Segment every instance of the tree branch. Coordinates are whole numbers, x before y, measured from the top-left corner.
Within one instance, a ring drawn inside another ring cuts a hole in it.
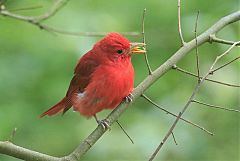
[[[25,10],[29,10],[38,9],[44,7],[41,5],[35,5],[33,6],[25,7],[13,9],[8,10],[11,12],[21,11]]]
[[[177,115],[167,110],[154,102],[144,94],[142,94],[142,97],[152,104],[153,105],[159,109],[165,112],[167,113],[165,114],[169,114],[175,117],[179,117]],[[181,120],[197,128],[198,128],[203,131],[207,133],[208,134],[213,136],[214,134],[211,132],[207,130],[203,127],[199,126],[198,124],[194,123],[189,120],[186,119],[182,117],[180,117],[180,121]]]
[[[35,20],[39,22],[42,21],[43,21],[53,16],[63,7],[71,0],[57,0],[53,5],[49,11],[42,15],[34,18]]]
[[[193,91],[190,97],[187,102],[183,108],[179,113],[178,116],[168,131],[165,136],[149,159],[149,161],[152,161],[155,157],[159,151],[160,151],[164,144],[167,140],[173,131],[179,121],[181,117],[190,105],[192,102],[192,101],[199,90],[201,86],[205,80],[210,74],[210,73],[216,64],[222,57],[227,55],[236,45],[240,43],[240,41],[239,41],[237,42],[236,42],[222,54],[216,57],[215,61],[213,63],[205,75],[201,80],[202,81],[198,82]]]
[[[5,8],[0,10],[0,14],[4,16],[10,17],[15,19],[31,23],[38,26],[38,23],[39,25],[40,21],[43,21],[53,16],[65,5],[66,5],[69,0],[57,0],[53,5],[50,10],[43,14],[44,15],[36,16],[26,16],[15,14],[10,12]]]
[[[215,34],[211,35],[210,34],[209,41],[211,43],[215,42],[218,43],[230,45],[234,44],[234,41],[225,40],[223,39],[217,38]],[[240,44],[239,44],[235,46],[240,46]]]
[[[3,9],[0,9],[0,15],[11,18],[21,21],[26,22],[38,27],[43,30],[55,33],[68,35],[75,36],[83,36],[94,37],[103,36],[107,34],[109,32],[73,32],[67,31],[53,27],[47,25],[42,23],[43,21],[48,19],[53,16],[63,7],[67,4],[69,0],[57,0],[53,5],[50,10],[43,14],[44,15],[36,16],[26,16],[13,13],[6,9],[6,7],[3,7]],[[139,36],[142,35],[138,32],[119,32],[123,35],[128,36]]]
[[[23,160],[32,161],[38,160],[39,161],[59,161],[59,158],[55,157],[54,157],[40,153],[21,147],[18,146],[11,143],[11,142],[6,141],[4,142],[0,142],[0,153],[15,157]]]
[[[210,74],[213,74],[215,72],[228,65],[239,59],[240,59],[240,56],[237,57],[230,61],[217,68],[212,70]]]
[[[97,141],[106,131],[101,127],[103,126],[98,126],[71,154],[62,158],[58,158],[47,155],[22,148],[10,143],[4,142],[0,142],[0,153],[8,155],[25,160],[32,161],[30,160],[50,161],[48,160],[55,161],[76,161],[82,157]],[[178,51],[163,64],[149,75],[137,86],[133,92],[133,102],[144,93],[143,92],[147,89],[168,71],[172,68],[172,66],[182,59],[192,50],[196,47],[195,38],[180,48]],[[206,31],[197,37],[198,41],[198,46],[208,41],[210,36],[216,33],[229,24],[240,20],[240,11],[237,11],[221,19]],[[129,103],[122,102],[122,103],[109,114],[106,119],[109,121],[109,125],[112,125],[126,110],[129,104]]]
[[[134,101],[143,94],[143,92],[147,89],[155,82],[161,77],[169,70],[171,69],[174,64],[175,64],[183,58],[192,50],[196,47],[195,40],[196,39],[193,39],[182,47],[171,57],[164,63],[151,74],[153,75],[148,75],[135,89],[132,94],[133,94],[133,101]],[[198,41],[198,45],[200,45],[208,41],[210,35],[216,33],[221,30],[221,29],[227,25],[240,20],[240,11],[237,11],[221,19],[206,31],[197,37]],[[86,142],[90,142],[92,146],[105,132],[100,125],[85,139],[85,141],[76,148],[76,150],[69,156],[75,155],[79,159],[92,147]],[[123,113],[126,111],[128,103],[123,102],[109,114],[106,119],[109,121],[110,125],[118,119],[121,115]]]
[[[206,78],[206,82],[207,81],[223,85],[231,87],[235,87],[239,88],[240,86],[240,85],[236,85],[223,82],[218,81],[211,79]],[[185,70],[175,65],[171,68],[187,75],[189,75],[194,77],[198,77],[197,78],[199,77],[195,74]],[[201,79],[202,79],[201,75],[200,78]],[[209,73],[212,74],[212,73],[213,72]]]

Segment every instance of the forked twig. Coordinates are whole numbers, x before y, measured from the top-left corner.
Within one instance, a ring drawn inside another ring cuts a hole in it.
[[[192,76],[197,78],[198,76],[195,74],[185,70],[175,65],[171,68],[187,75]],[[235,87],[239,88],[240,86],[240,85],[236,85],[223,82],[218,81],[211,79],[206,78],[205,80],[211,82],[219,84],[224,85],[231,87]],[[201,79],[202,79],[201,75],[200,78]]]
[[[21,21],[26,22],[38,27],[43,30],[54,33],[69,35],[74,36],[86,36],[91,37],[103,36],[107,34],[109,32],[75,32],[67,31],[53,27],[46,25],[41,22],[47,19],[48,19],[53,16],[62,8],[66,5],[69,0],[57,0],[53,5],[50,10],[43,14],[44,15],[36,16],[26,16],[13,13],[6,9],[6,7],[5,7],[2,9],[0,9],[0,15],[15,19]],[[126,36],[138,36],[142,35],[138,32],[122,32],[121,34],[125,35]]]
[[[179,112],[178,116],[168,131],[165,136],[149,159],[149,161],[152,161],[163,146],[166,141],[169,137],[176,126],[181,117],[187,109],[191,103],[195,96],[199,90],[201,86],[205,80],[210,74],[210,73],[213,69],[216,64],[221,58],[229,53],[236,45],[240,43],[240,41],[239,41],[237,42],[236,42],[222,54],[216,57],[215,61],[213,63],[208,71],[205,75],[201,80],[195,87],[190,97],[185,105],[181,111],[182,112]]]
[[[177,115],[167,110],[154,102],[144,94],[140,95],[150,103],[159,109],[167,113],[168,114],[173,115],[171,116],[177,117]],[[181,120],[195,127],[196,127],[205,132],[208,134],[213,136],[214,134],[211,132],[207,130],[203,127],[202,127],[197,124],[192,122],[192,121],[185,119],[181,117],[180,120]]]
[[[13,144],[7,141],[0,141],[0,153],[6,155],[21,159],[21,160],[36,161],[34,160],[64,161],[76,161],[82,159],[89,150],[103,135],[106,131],[102,129],[99,125],[93,132],[80,143],[78,147],[69,154],[62,157],[55,157],[48,155],[19,146]],[[181,60],[191,51],[195,48],[195,40],[193,39],[185,44],[185,45],[177,50],[168,60],[155,70],[153,71],[152,75],[148,75],[133,91],[133,102],[156,81],[171,69],[172,66]],[[224,17],[219,20],[205,31],[198,36],[198,46],[207,42],[210,35],[218,32],[222,30],[226,26],[232,23],[236,22],[240,20],[240,10],[230,14]],[[126,102],[123,102],[109,114],[106,118],[111,126],[127,109]]]
[[[239,55],[238,57],[237,57],[232,60],[217,68],[213,70],[212,70],[210,74],[212,74],[222,68],[226,66],[239,59],[240,57]]]
[[[71,0],[56,0],[56,1],[52,6],[49,11],[43,14],[44,15],[37,16],[33,19],[36,19],[34,20],[40,22],[45,20],[53,16],[63,7]]]

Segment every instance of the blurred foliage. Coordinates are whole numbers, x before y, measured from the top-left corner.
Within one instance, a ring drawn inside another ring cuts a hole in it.
[[[54,117],[39,119],[39,115],[62,98],[65,94],[72,76],[74,67],[78,59],[92,47],[99,37],[78,37],[63,35],[57,35],[44,31],[30,24],[5,17],[0,16],[0,140],[7,140],[15,126],[18,130],[13,140],[15,144],[55,156],[62,156],[71,152],[96,126],[95,120],[82,117],[77,113],[69,112],[65,116],[58,115]],[[137,1],[119,0],[114,1],[108,0],[95,1],[91,0],[71,0],[64,8],[53,17],[45,21],[49,25],[69,31],[115,31],[119,32],[130,31],[141,31],[141,21],[143,9],[147,8],[145,28],[148,47],[149,60],[154,70],[165,61],[180,47],[180,43],[177,30],[177,0],[166,1],[162,0]],[[210,136],[195,128],[180,121],[174,132],[179,144],[176,147],[171,137],[158,155],[156,160],[175,161],[235,161],[240,160],[240,133],[239,114],[207,108],[193,103],[184,116],[214,132],[215,136]],[[106,133],[86,155],[83,160],[90,161],[122,160],[127,161],[146,160],[160,142],[173,122],[174,118],[157,109],[140,97],[119,120],[134,140],[133,146],[116,124],[112,126],[112,130]],[[198,33],[201,33],[222,17],[239,9],[239,0],[186,1],[182,0],[182,24],[183,34],[186,41],[194,39],[194,27],[197,11],[200,10]],[[146,94],[158,103],[164,105],[169,110],[178,113],[190,95],[197,80],[174,71],[170,71],[147,90]],[[235,108],[239,107],[239,89],[206,82],[196,97],[200,100],[208,103]],[[201,74],[205,73],[217,55],[222,53],[229,46],[218,44],[206,44],[199,47]],[[5,5],[8,10],[38,5],[43,5],[41,9],[19,11],[15,13],[26,15],[38,15],[43,13],[51,6],[53,1],[39,0],[40,1],[24,0],[20,1],[8,0]],[[215,73],[211,78],[234,84],[239,84],[239,61]],[[136,76],[135,85],[139,83],[148,75],[143,56],[135,56],[133,60]],[[217,36],[229,40],[240,40],[239,22],[223,29]],[[177,65],[196,73],[196,68],[194,50]],[[240,53],[235,48],[221,63],[231,60]],[[6,156],[0,155],[0,161],[14,161],[19,160]],[[101,118],[105,117],[110,111],[105,111],[98,114]],[[141,38],[134,38],[129,36],[130,41],[141,41]]]

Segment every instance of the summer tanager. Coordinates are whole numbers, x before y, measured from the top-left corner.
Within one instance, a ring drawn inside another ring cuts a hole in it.
[[[88,117],[94,116],[98,122],[95,114],[105,109],[112,109],[116,107],[124,98],[128,97],[131,93],[133,89],[134,81],[134,70],[131,61],[131,55],[137,53],[144,53],[145,51],[142,43],[130,43],[129,40],[118,33],[113,32],[108,34],[94,45],[92,50],[86,53],[79,61],[76,66],[74,71],[74,75],[71,81],[67,92],[65,97],[59,102],[48,110],[40,115],[40,117],[47,115],[51,116],[59,112],[63,112],[64,113],[73,107],[74,111],[78,111],[82,115]]]

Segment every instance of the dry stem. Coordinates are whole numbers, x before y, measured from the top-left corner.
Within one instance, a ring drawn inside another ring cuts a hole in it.
[[[222,54],[216,57],[215,61],[213,63],[206,74],[201,80],[202,81],[198,82],[193,91],[190,97],[185,105],[174,122],[159,145],[151,156],[149,160],[150,161],[152,161],[156,156],[159,151],[160,151],[164,144],[167,140],[173,131],[181,117],[187,109],[191,103],[195,96],[199,90],[201,86],[205,80],[210,74],[216,64],[221,58],[229,53],[236,45],[240,43],[240,41],[239,41],[237,42],[236,42]]]

